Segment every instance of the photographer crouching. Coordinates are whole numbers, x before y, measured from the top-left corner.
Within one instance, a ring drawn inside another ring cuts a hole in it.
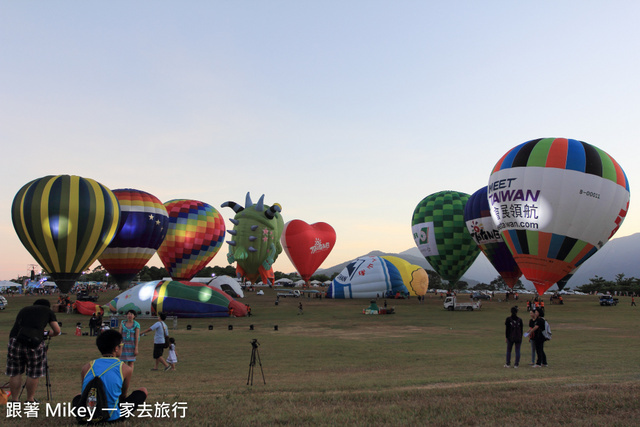
[[[45,375],[47,363],[45,344],[45,334],[49,337],[60,335],[61,331],[55,315],[51,309],[50,301],[44,299],[38,299],[30,306],[21,309],[10,332],[10,337],[8,345],[6,373],[10,378],[11,401],[18,401],[22,379],[22,374],[26,372],[27,402],[34,402],[36,389],[38,384],[39,378]],[[51,327],[51,331],[44,332],[47,324]]]

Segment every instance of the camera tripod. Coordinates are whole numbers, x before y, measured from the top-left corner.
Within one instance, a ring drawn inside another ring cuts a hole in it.
[[[52,395],[52,388],[50,378],[48,362],[48,358],[46,358],[51,340],[50,335],[45,337],[46,342],[44,350],[45,356],[45,385],[47,393],[47,401],[51,401],[53,396]],[[18,399],[20,399],[26,387],[26,379],[19,394]]]
[[[251,343],[252,347],[252,352],[249,367],[249,372],[247,381],[247,385],[253,385],[253,378],[254,368],[257,360],[260,367],[261,372],[264,384],[267,384],[265,379],[260,357],[258,347],[260,345],[257,340],[258,339],[253,339]]]

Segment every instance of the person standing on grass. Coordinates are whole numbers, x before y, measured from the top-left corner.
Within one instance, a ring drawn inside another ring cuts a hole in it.
[[[511,307],[511,316],[507,317],[505,321],[505,332],[507,348],[505,368],[509,368],[511,361],[511,354],[513,346],[515,345],[515,359],[514,368],[518,368],[520,359],[520,349],[522,341],[523,329],[523,320],[517,316],[518,310],[518,306]]]
[[[544,351],[544,346],[545,338],[542,332],[545,330],[545,324],[544,313],[541,308],[534,309],[535,319],[534,325],[532,329],[530,329],[529,333],[534,333],[534,339],[537,357],[537,361],[532,367],[536,368],[543,367],[547,367],[547,360],[546,355]]]
[[[631,306],[636,306],[635,300],[635,296],[633,295],[632,294],[631,302]]]
[[[176,350],[175,340],[172,336],[169,340],[170,344],[169,349],[169,354],[166,360],[169,364],[170,366],[169,368],[165,368],[165,370],[175,370],[175,364],[178,362]]]
[[[168,336],[168,328],[164,321],[166,320],[166,314],[162,313],[158,313],[158,321],[149,328],[141,333],[145,334],[154,330],[154,338],[153,357],[155,361],[155,367],[150,370],[157,371],[160,362],[166,369],[171,366],[164,360],[163,356],[165,341],[165,335]]]
[[[298,314],[299,315],[303,314],[303,307],[301,302],[300,301],[298,308],[299,309]]]
[[[532,309],[530,312],[529,328],[529,332],[524,336],[528,338],[530,343],[531,349],[531,362],[532,363],[528,364],[532,366],[535,365],[536,357],[536,349],[535,345],[534,336],[535,334],[531,332],[532,329],[535,325],[535,313]]]
[[[119,331],[123,336],[123,347],[120,359],[133,369],[138,352],[138,347],[140,331],[140,324],[135,320],[136,314],[135,310],[128,310],[126,316],[127,318],[121,322]]]
[[[36,389],[40,378],[46,374],[47,360],[45,345],[45,336],[52,337],[60,335],[61,330],[56,317],[50,307],[50,302],[45,299],[38,299],[30,306],[24,307],[19,311],[14,324],[9,334],[9,340],[7,354],[6,374],[9,378],[9,385],[11,393],[11,401],[18,402],[22,380],[22,374],[26,372],[27,377],[25,386],[27,391],[27,402],[34,402]],[[45,329],[48,324],[52,330],[45,335]]]

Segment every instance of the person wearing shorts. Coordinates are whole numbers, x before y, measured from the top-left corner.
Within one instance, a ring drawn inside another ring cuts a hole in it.
[[[44,337],[47,324],[51,327],[51,331],[46,334],[50,337],[57,336],[61,331],[55,315],[50,307],[50,302],[45,299],[38,299],[30,306],[21,309],[11,330],[8,344],[6,374],[10,377],[9,382],[12,401],[18,401],[22,379],[22,374],[26,372],[26,379],[27,401],[34,402],[39,378],[45,375],[47,363]],[[27,330],[33,339],[40,342],[33,346],[26,343],[21,336]]]
[[[165,335],[168,335],[168,328],[163,320],[166,320],[166,314],[162,313],[158,313],[158,321],[141,333],[144,334],[154,331],[154,338],[153,357],[155,361],[155,367],[150,370],[157,371],[160,362],[166,368],[170,366],[164,359],[163,356],[165,341]]]

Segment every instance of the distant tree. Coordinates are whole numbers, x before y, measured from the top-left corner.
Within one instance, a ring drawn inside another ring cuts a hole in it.
[[[330,280],[330,277],[324,274],[319,274],[311,277],[311,280],[317,280],[321,282],[324,282]]]
[[[490,282],[490,285],[492,285],[494,289],[491,290],[504,290],[508,287],[501,276],[498,276]]]
[[[332,272],[332,276],[331,274],[330,280],[334,280],[340,273],[341,272],[334,272],[333,274]]]
[[[458,281],[455,286],[455,289],[460,290],[466,290],[468,287],[468,282],[464,281]]]
[[[427,272],[429,280],[429,288],[432,289],[441,289],[442,287],[442,280],[441,278],[435,271],[431,270],[427,270]]]

